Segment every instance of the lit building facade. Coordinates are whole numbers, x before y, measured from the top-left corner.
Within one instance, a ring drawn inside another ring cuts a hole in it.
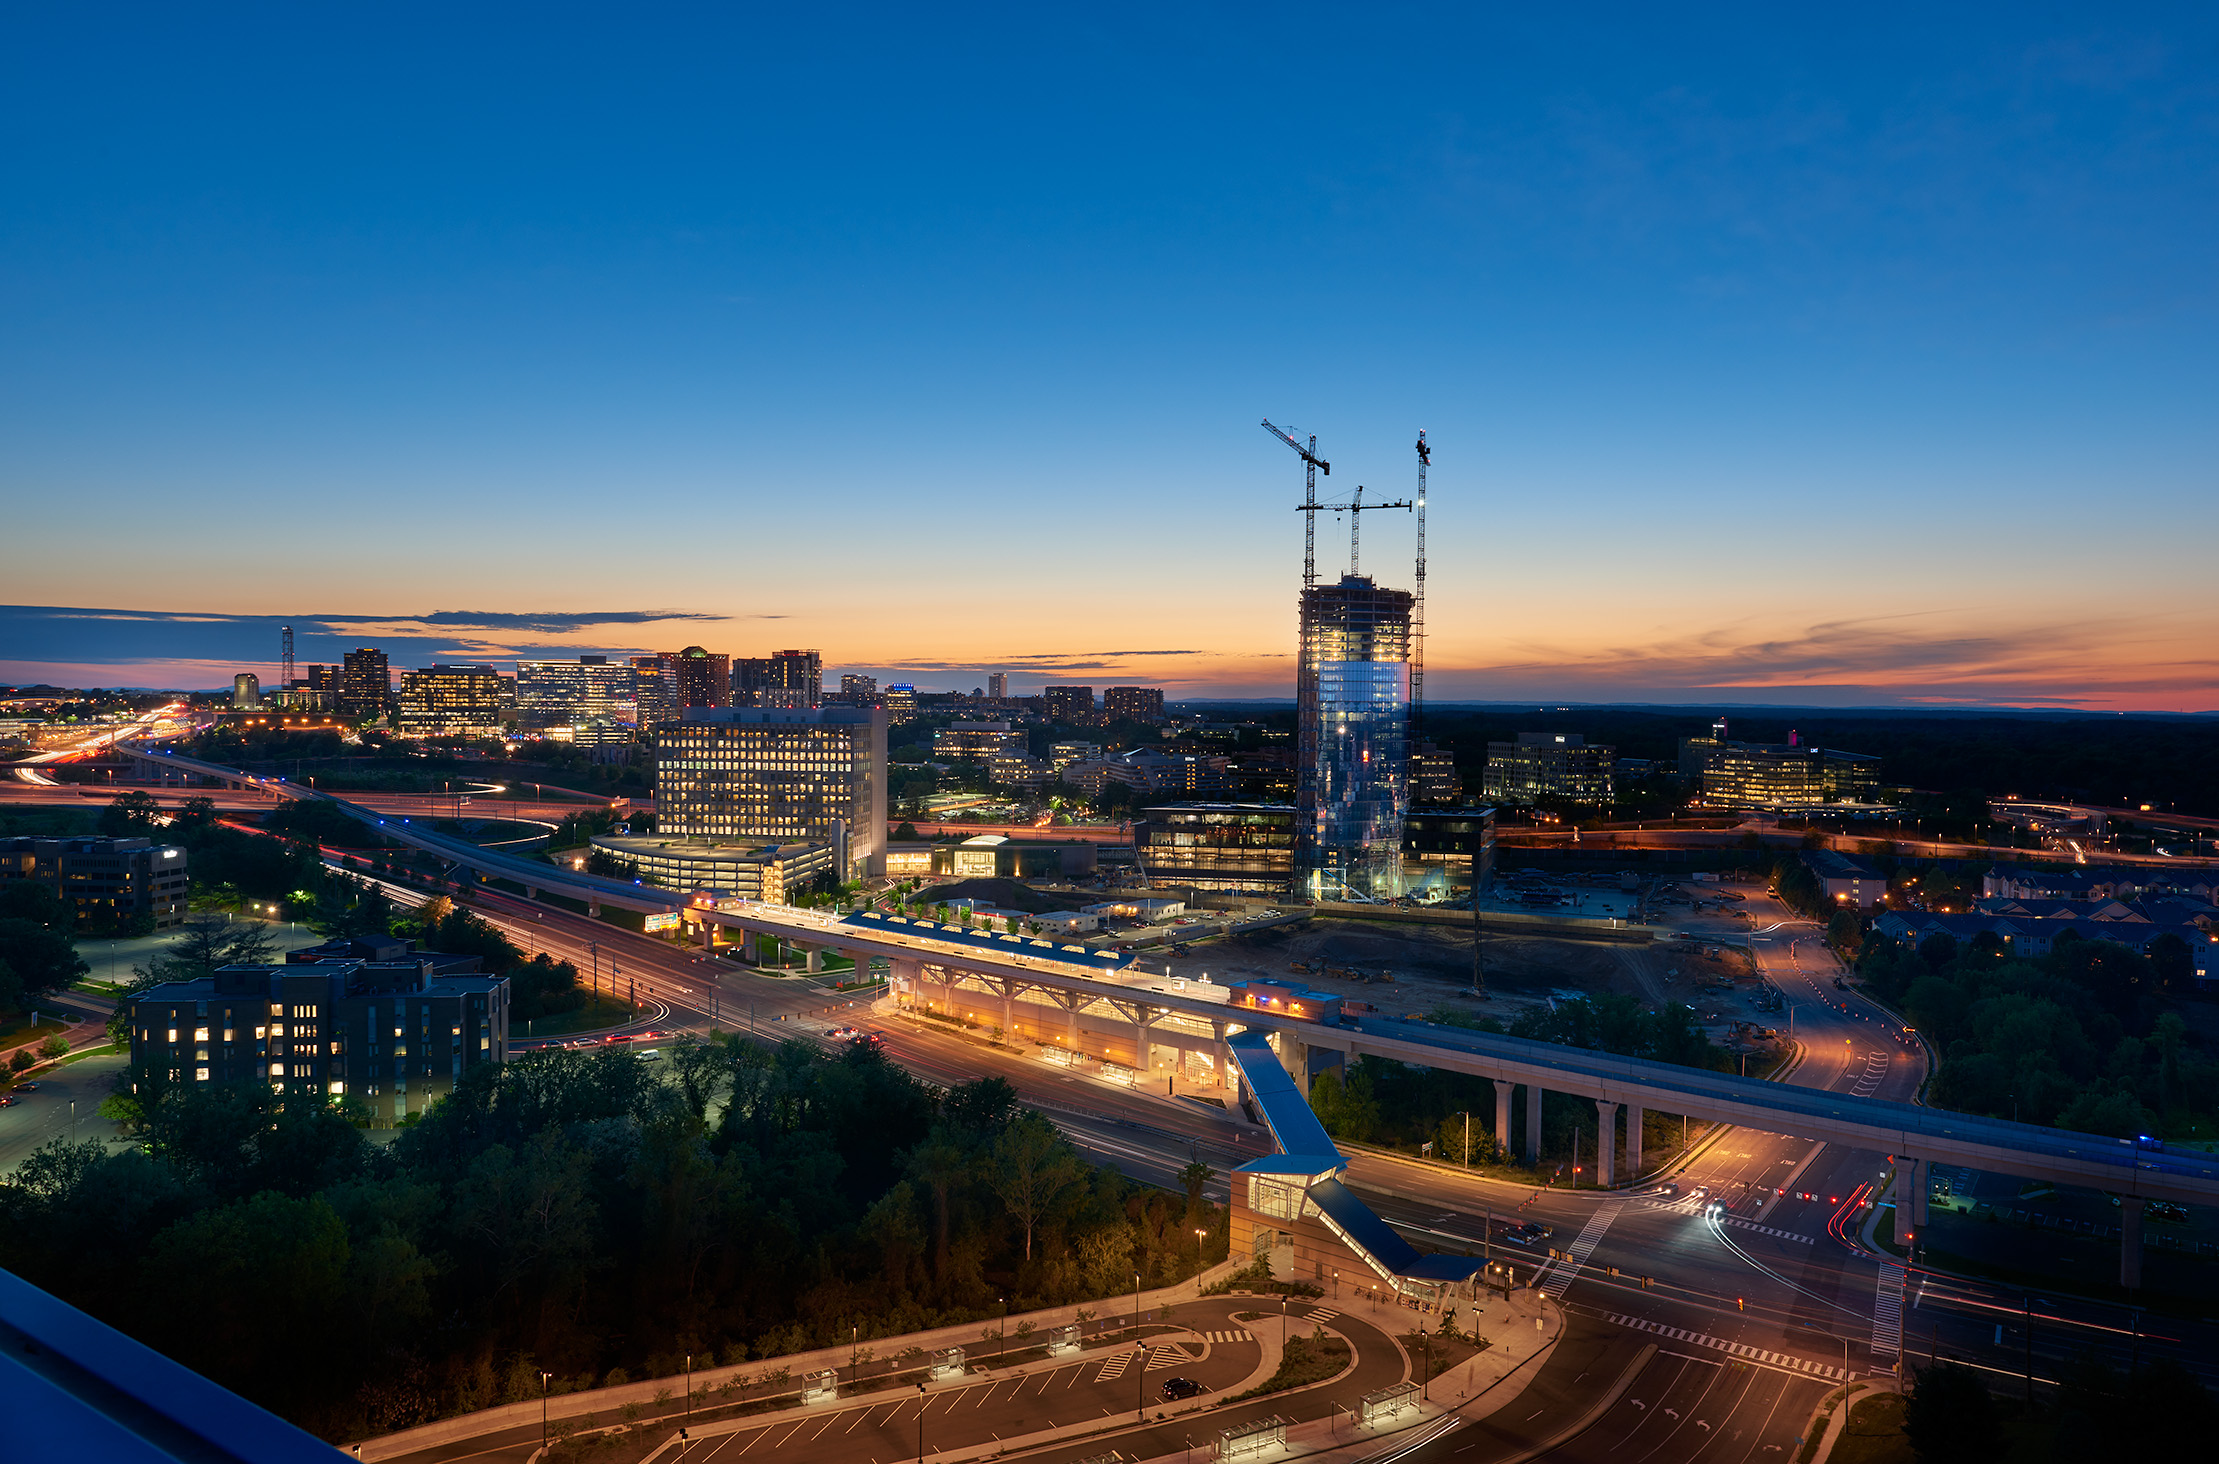
[[[1295,880],[1295,830],[1297,810],[1288,805],[1186,802],[1147,807],[1136,821],[1134,835],[1138,860],[1153,884],[1282,899],[1292,892]]]
[[[1685,739],[1680,752],[1681,769],[1698,780],[1703,803],[1726,808],[1806,808],[1846,802],[1870,802],[1878,795],[1880,757],[1806,745],[1794,740],[1784,744],[1762,744],[1726,740],[1724,722],[1719,722],[1710,737]]]
[[[1000,755],[1026,752],[1026,736],[1006,721],[993,722],[956,722],[934,731],[932,744],[934,757],[976,761],[990,761]]]
[[[718,895],[780,903],[821,873],[838,876],[839,866],[833,844],[820,842],[768,843],[667,838],[659,834],[652,836],[599,835],[592,838],[592,846],[616,859],[653,884],[676,892],[711,891]]]
[[[1117,721],[1161,722],[1164,718],[1164,693],[1158,688],[1125,686],[1106,688],[1103,694],[1103,711],[1108,720]]]
[[[455,736],[500,737],[509,711],[509,684],[490,666],[437,666],[404,672],[398,702],[396,730],[404,737]]]
[[[690,708],[723,708],[731,705],[730,656],[718,653],[710,653],[698,646],[688,646],[675,656],[675,698],[681,713]]]
[[[1000,672],[989,673],[987,680],[987,697],[998,704],[1007,698],[1007,674]]]
[[[1092,686],[1064,685],[1049,685],[1044,688],[1042,701],[1044,713],[1053,722],[1082,725],[1092,722],[1094,718],[1094,695]]]
[[[1337,584],[1316,586],[1303,592],[1297,694],[1296,867],[1300,892],[1316,899],[1388,898],[1400,892],[1400,848],[1408,798],[1409,704],[1412,595],[1378,587],[1368,576],[1346,575]]]
[[[890,719],[899,720],[915,716],[917,708],[917,696],[914,686],[910,684],[892,684],[887,690],[884,701],[884,705]]]
[[[516,683],[516,708],[520,727],[531,731],[614,722],[636,724],[639,715],[638,674],[634,666],[596,656],[570,661],[518,661]]]
[[[636,725],[644,730],[678,718],[681,709],[677,694],[676,654],[667,652],[632,658],[636,715]]]
[[[434,961],[404,955],[385,961],[341,960],[224,967],[208,978],[157,985],[125,997],[134,1070],[179,1085],[266,1084],[278,1092],[300,1092],[357,1100],[370,1110],[373,1126],[389,1127],[453,1090],[476,1065],[507,1060],[509,987],[506,976],[435,974]]]
[[[840,699],[850,705],[867,708],[877,704],[879,698],[877,679],[869,675],[846,674],[841,677]]]
[[[390,707],[393,697],[389,659],[384,651],[374,648],[359,648],[345,654],[342,659],[339,686],[339,710],[349,714],[364,717],[382,716]]]
[[[1462,781],[1452,754],[1428,741],[1420,743],[1412,752],[1410,767],[1410,799],[1412,806],[1447,806],[1461,804],[1464,800]]]
[[[815,709],[687,708],[682,720],[663,728],[657,743],[657,828],[660,835],[721,841],[823,842],[832,846],[843,878],[883,875],[886,838],[886,712],[876,709],[827,707]]]
[[[1514,742],[1489,742],[1484,778],[1484,797],[1491,802],[1520,806],[1532,805],[1546,798],[1596,806],[1614,804],[1615,748],[1607,744],[1587,745],[1581,733],[1520,732]]]
[[[744,658],[737,662],[733,704],[788,709],[814,708],[821,703],[821,654],[815,650],[780,650],[765,658]]]
[[[46,885],[83,921],[149,917],[159,929],[181,923],[187,914],[188,858],[184,848],[156,844],[144,838],[68,837],[32,837],[0,838],[0,881],[22,879]]]

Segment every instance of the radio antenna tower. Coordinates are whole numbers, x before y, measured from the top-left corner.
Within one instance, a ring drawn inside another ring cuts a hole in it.
[[[1424,430],[1419,430],[1416,443],[1418,466],[1416,506],[1416,547],[1415,584],[1412,627],[1414,652],[1412,682],[1412,731],[1422,726],[1424,707],[1424,661],[1425,627],[1427,474],[1431,458]]]
[[[1314,433],[1309,436],[1307,449],[1290,433],[1263,419],[1264,428],[1299,454],[1306,465],[1305,501],[1297,510],[1305,514],[1305,554],[1303,587],[1305,591],[1315,588],[1315,512],[1321,507],[1316,500],[1316,479],[1320,470],[1330,476],[1330,463],[1317,458],[1315,450],[1318,442]]]
[[[281,629],[282,649],[282,667],[280,685],[280,690],[291,689],[295,679],[295,653],[293,628],[288,625]]]

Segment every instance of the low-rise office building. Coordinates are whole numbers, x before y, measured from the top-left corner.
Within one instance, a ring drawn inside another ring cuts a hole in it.
[[[1025,753],[1027,737],[1006,721],[959,721],[934,730],[932,742],[933,755],[937,759],[987,762],[1001,755]]]
[[[776,843],[642,836],[598,835],[590,840],[593,848],[619,861],[633,877],[679,893],[707,890],[722,896],[781,903],[819,875],[840,878],[836,852],[830,843],[803,841]]]
[[[1815,849],[1804,852],[1804,861],[1818,880],[1826,897],[1840,904],[1862,909],[1882,904],[1887,893],[1888,881],[1870,861],[1829,849]]]
[[[160,929],[181,923],[187,914],[188,864],[186,850],[140,838],[68,837],[14,837],[0,840],[0,880],[29,879],[48,886],[72,909],[79,922],[147,917]]]
[[[1103,712],[1108,721],[1161,722],[1164,718],[1164,697],[1161,688],[1124,686],[1106,688],[1103,694]]]
[[[1420,742],[1410,756],[1410,801],[1413,806],[1460,806],[1465,798],[1460,774],[1452,754],[1429,742]]]
[[[1600,806],[1615,802],[1613,746],[1586,744],[1581,733],[1520,732],[1514,742],[1489,742],[1484,777],[1484,798],[1490,802],[1524,807],[1546,799]]]
[[[509,983],[505,976],[435,973],[435,960],[414,954],[387,961],[342,960],[224,967],[209,978],[152,986],[125,998],[134,1068],[180,1084],[263,1083],[282,1093],[307,1093],[355,1100],[369,1109],[373,1126],[390,1126],[450,1093],[475,1066],[507,1058]]]
[[[1467,807],[1463,808],[1414,810],[1404,821],[1403,859],[1420,865],[1469,864],[1475,888],[1483,890],[1493,881],[1496,841],[1495,809]]]
[[[1710,736],[1682,740],[1679,771],[1698,782],[1703,803],[1716,807],[1786,809],[1815,807],[1834,803],[1871,801],[1878,792],[1880,757],[1806,745],[1792,731],[1786,744],[1763,744],[1729,740],[1724,719],[1714,723]]]
[[[1267,899],[1284,899],[1293,888],[1296,809],[1292,805],[1185,802],[1145,807],[1135,823],[1136,854],[1151,883],[1209,891],[1255,895]]]

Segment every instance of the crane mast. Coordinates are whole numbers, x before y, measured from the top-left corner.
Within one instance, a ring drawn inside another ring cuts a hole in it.
[[[1305,514],[1305,543],[1304,586],[1305,592],[1315,586],[1315,513],[1319,507],[1316,497],[1316,479],[1320,469],[1330,476],[1330,463],[1317,458],[1315,450],[1318,442],[1314,433],[1309,436],[1307,448],[1290,433],[1263,419],[1262,426],[1299,454],[1306,465],[1305,501],[1297,510]]]
[[[1418,470],[1416,504],[1416,552],[1413,620],[1412,731],[1422,725],[1424,706],[1424,657],[1425,625],[1427,477],[1430,457],[1425,431],[1421,428],[1417,437]]]

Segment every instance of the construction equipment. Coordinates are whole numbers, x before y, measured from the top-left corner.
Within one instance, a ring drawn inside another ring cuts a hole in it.
[[[1319,459],[1315,452],[1317,441],[1315,434],[1310,434],[1307,449],[1290,433],[1263,419],[1262,426],[1298,453],[1306,464],[1305,500],[1301,510],[1305,513],[1306,534],[1304,576],[1304,590],[1313,589],[1315,580],[1314,534],[1316,502],[1316,480],[1319,470],[1330,476],[1330,463]]]
[[[1417,436],[1418,480],[1416,503],[1416,552],[1414,597],[1412,623],[1413,663],[1411,683],[1412,703],[1411,726],[1413,735],[1422,726],[1424,703],[1424,678],[1427,474],[1430,462],[1430,453],[1424,429],[1420,429]]]

